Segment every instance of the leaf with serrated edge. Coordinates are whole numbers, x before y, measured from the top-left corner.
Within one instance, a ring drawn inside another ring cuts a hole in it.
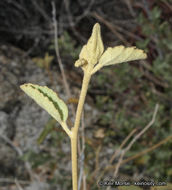
[[[28,84],[24,84],[19,87],[29,96],[33,99],[34,99],[36,103],[46,110],[50,115],[60,123],[65,122],[66,122],[68,115],[68,109],[66,105],[58,96],[54,91],[45,86],[41,86],[29,83]]]
[[[98,64],[97,64],[93,70],[93,74],[94,73],[98,70],[104,66],[106,66],[120,63],[125,62],[131,61],[135,60],[144,59],[147,57],[146,53],[143,52],[143,50],[138,49],[135,47],[127,47],[127,48],[121,45],[122,46],[117,46],[113,48],[111,48],[111,47],[106,50],[101,57]]]

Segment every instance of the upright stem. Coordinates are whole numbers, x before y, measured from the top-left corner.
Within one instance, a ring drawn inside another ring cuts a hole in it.
[[[78,190],[77,174],[77,138],[71,138],[71,151],[72,167],[72,182],[73,190]]]
[[[82,87],[79,100],[77,109],[76,114],[75,123],[73,129],[72,127],[71,144],[71,148],[72,166],[72,176],[73,190],[78,190],[77,177],[77,141],[79,125],[80,125],[81,116],[86,95],[87,94],[88,86],[91,76],[90,72],[85,71],[83,80],[82,84]]]

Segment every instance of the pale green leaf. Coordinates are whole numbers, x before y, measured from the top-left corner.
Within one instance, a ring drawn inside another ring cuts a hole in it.
[[[98,70],[104,66],[106,66],[120,63],[125,62],[137,60],[141,59],[145,59],[147,57],[146,53],[143,52],[143,50],[138,49],[135,47],[125,47],[121,45],[122,46],[117,46],[113,48],[109,47],[103,54],[100,59],[98,64],[97,64],[93,70],[93,74],[94,73]]]
[[[108,48],[104,53],[100,59],[99,62],[99,64],[108,65],[116,64],[124,62],[132,61],[134,60],[145,59],[147,57],[143,50],[138,49],[135,47],[127,47],[127,48],[123,46],[117,46],[113,48]]]
[[[88,41],[86,45],[84,45],[81,51],[79,56],[79,60],[76,61],[75,65],[76,67],[81,66],[80,60],[85,60],[88,64],[95,65],[97,63],[101,56],[104,50],[104,46],[101,37],[100,25],[97,23],[96,23],[93,28],[92,34]]]
[[[56,93],[52,90],[45,86],[41,86],[29,83],[28,84],[24,84],[19,87],[29,96],[36,101],[36,103],[46,110],[53,118],[57,120],[60,124],[66,122],[68,115],[68,109],[66,105],[63,100],[60,99]]]

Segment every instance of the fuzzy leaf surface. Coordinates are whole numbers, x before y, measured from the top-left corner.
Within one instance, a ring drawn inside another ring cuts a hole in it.
[[[81,66],[81,61],[85,60],[86,62],[87,60],[88,64],[95,65],[97,63],[101,56],[104,50],[104,46],[101,37],[100,25],[97,23],[96,23],[93,28],[91,36],[88,41],[87,44],[84,45],[81,51],[79,56],[79,60],[76,61],[75,64],[76,67]]]
[[[34,99],[36,103],[46,110],[49,114],[61,124],[62,122],[66,122],[68,115],[68,109],[66,105],[63,100],[59,98],[57,94],[46,86],[41,86],[29,83],[28,84],[24,84],[19,87],[29,96],[33,99]]]
[[[135,47],[125,47],[121,45],[122,46],[117,46],[113,48],[111,48],[111,47],[106,50],[101,57],[98,64],[102,65],[103,66],[111,65],[120,63],[125,62],[137,60],[141,59],[145,59],[147,57],[146,53],[143,52],[143,50],[138,49]]]

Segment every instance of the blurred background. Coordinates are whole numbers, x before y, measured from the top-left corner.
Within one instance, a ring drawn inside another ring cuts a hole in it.
[[[74,67],[74,63],[77,59],[82,46],[86,43],[91,33],[93,25],[97,22],[101,25],[101,32],[105,48],[119,45],[134,46],[144,50],[149,57],[145,60],[132,62],[104,68],[93,76],[89,88],[80,132],[78,161],[79,167],[79,186],[81,190],[118,189],[114,187],[100,187],[97,183],[101,180],[116,179],[120,181],[146,181],[165,182],[169,186],[159,186],[155,187],[147,186],[131,186],[125,187],[120,185],[119,189],[133,189],[170,190],[172,179],[172,125],[171,121],[172,115],[172,0],[113,0],[109,1],[103,0],[77,0],[73,1],[65,0],[48,1],[44,0],[37,1],[31,0],[0,0],[0,7],[0,190],[66,190],[72,188],[71,181],[70,141],[58,124],[41,108],[21,91],[19,85],[29,82],[50,87],[60,95],[69,105],[71,112],[68,125],[72,127],[75,113],[71,110],[76,110],[83,74],[82,69]],[[59,64],[62,63],[70,92],[66,91]],[[150,128],[136,139],[136,137],[145,127]],[[130,148],[126,149],[133,138],[135,141]]]

